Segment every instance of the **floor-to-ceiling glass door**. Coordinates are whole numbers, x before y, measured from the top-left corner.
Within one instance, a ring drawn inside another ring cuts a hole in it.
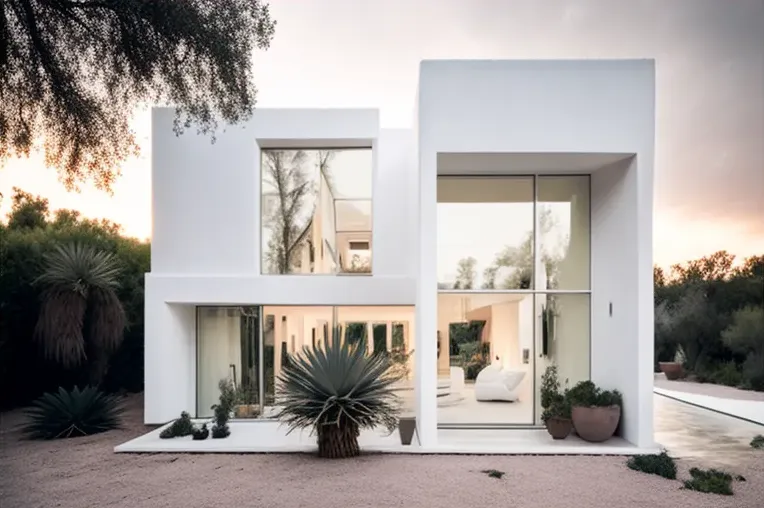
[[[441,427],[531,426],[540,424],[540,379],[548,365],[557,364],[564,384],[566,378],[570,384],[589,377],[589,262],[589,177],[585,175],[547,176],[492,176],[442,176],[438,178],[437,254],[438,288],[438,387],[449,385],[449,397],[438,400],[438,422]]]

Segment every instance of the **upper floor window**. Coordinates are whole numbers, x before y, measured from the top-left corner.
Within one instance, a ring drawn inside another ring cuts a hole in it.
[[[308,274],[371,273],[372,257],[372,148],[350,148],[346,149],[265,149],[261,151],[262,274]]]

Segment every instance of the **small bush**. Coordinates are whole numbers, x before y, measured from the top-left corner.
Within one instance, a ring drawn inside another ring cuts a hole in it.
[[[223,426],[213,425],[212,430],[212,438],[214,439],[227,438],[230,434],[230,429],[227,424]]]
[[[660,454],[642,455],[637,455],[632,457],[628,460],[627,465],[630,469],[643,472],[649,474],[654,474],[669,479],[676,479],[677,469],[674,459],[669,456],[666,452]]]
[[[486,470],[482,470],[481,472],[488,475],[488,476],[492,478],[501,479],[505,474],[505,472],[493,469],[490,469]]]
[[[192,440],[203,440],[207,439],[210,433],[207,427],[207,424],[203,424],[201,428],[194,428],[192,435]]]
[[[729,474],[715,469],[702,470],[695,467],[690,470],[691,479],[683,481],[686,489],[707,493],[713,493],[723,495],[733,495],[732,486],[733,477]]]
[[[579,406],[588,407],[605,407],[613,405],[622,406],[622,394],[617,390],[603,390],[590,381],[581,381],[568,391],[567,396],[571,407]]]
[[[734,387],[741,385],[743,381],[743,375],[734,362],[727,362],[716,368],[710,375],[710,381],[714,383]]]
[[[69,391],[59,388],[57,393],[46,393],[39,398],[27,409],[26,414],[28,421],[22,428],[22,432],[32,439],[47,439],[68,438],[95,434],[118,428],[120,423],[120,416],[123,410],[117,396],[105,394],[93,386],[88,386],[81,390],[77,387]]]
[[[163,430],[160,434],[160,438],[165,439],[192,435],[194,431],[194,426],[188,413],[184,411],[179,418],[174,421],[171,426]]]
[[[750,443],[750,447],[757,449],[764,449],[764,436],[760,435],[758,435],[754,437]]]
[[[227,424],[230,418],[231,413],[237,400],[236,391],[231,381],[227,379],[222,379],[218,384],[220,392],[219,403],[212,406],[214,412],[212,434],[213,439],[229,437],[230,430]]]

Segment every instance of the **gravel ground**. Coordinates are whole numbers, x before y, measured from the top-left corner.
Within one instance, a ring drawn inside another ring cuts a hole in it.
[[[305,455],[113,454],[112,447],[149,430],[141,424],[141,398],[130,396],[124,429],[95,436],[50,442],[23,441],[14,427],[22,420],[18,412],[2,414],[0,442],[0,508],[64,507],[183,508],[222,506],[284,508],[311,507],[420,507],[511,506],[515,508],[591,508],[634,507],[751,508],[764,506],[764,452],[749,451],[735,472],[744,475],[749,481],[734,484],[735,496],[727,497],[681,490],[678,482],[630,471],[621,457],[484,456],[432,456],[370,455],[351,460],[327,461]],[[493,468],[507,473],[502,479],[492,479],[479,471]],[[686,478],[691,462],[680,461],[681,476]]]
[[[682,380],[677,380],[671,381],[667,380],[663,374],[656,374],[654,382],[655,387],[669,390],[673,390],[716,397],[741,400],[764,401],[764,392],[748,391],[726,386],[707,383],[700,383]]]

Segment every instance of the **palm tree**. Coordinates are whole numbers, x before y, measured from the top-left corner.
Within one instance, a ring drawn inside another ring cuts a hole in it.
[[[35,331],[35,336],[46,356],[68,368],[76,367],[87,360],[89,383],[99,385],[106,372],[109,358],[121,343],[126,322],[125,312],[117,295],[119,267],[114,255],[87,245],[75,243],[60,245],[45,256],[45,269],[35,282],[44,286],[41,307]]]
[[[341,339],[339,326],[331,339],[326,339],[323,348],[310,347],[291,357],[279,376],[279,392],[278,403],[281,407],[278,417],[292,430],[310,428],[317,433],[319,456],[327,458],[343,458],[359,455],[358,437],[361,429],[384,426],[391,432],[396,428],[400,409],[399,399],[394,390],[394,384],[401,379],[401,374],[395,370],[387,355],[367,355],[366,348]]]

